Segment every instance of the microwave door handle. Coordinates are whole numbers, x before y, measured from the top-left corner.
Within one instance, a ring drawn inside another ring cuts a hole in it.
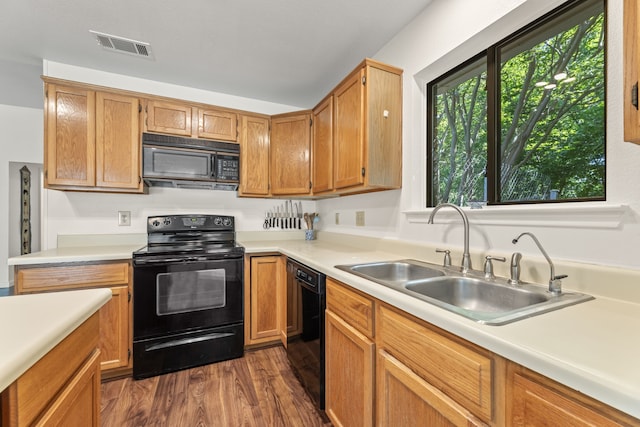
[[[217,175],[217,169],[216,171],[217,161],[215,153],[210,156],[211,162],[211,174],[210,178],[215,179],[216,179]]]

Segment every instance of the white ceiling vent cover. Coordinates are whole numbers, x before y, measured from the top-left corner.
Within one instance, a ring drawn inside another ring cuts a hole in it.
[[[90,30],[89,32],[96,37],[98,44],[106,50],[137,56],[149,59],[153,59],[151,48],[149,43],[134,40]]]

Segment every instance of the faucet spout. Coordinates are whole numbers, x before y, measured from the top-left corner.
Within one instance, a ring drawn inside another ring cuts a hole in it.
[[[437,212],[444,207],[448,207],[453,209],[457,211],[460,215],[462,219],[464,228],[464,247],[462,261],[462,273],[465,274],[472,269],[472,265],[469,250],[469,224],[468,217],[462,209],[456,205],[449,203],[443,203],[436,206],[431,213],[428,220],[428,224],[433,224],[433,220]]]
[[[555,270],[554,265],[550,258],[535,235],[529,232],[523,232],[516,238],[512,240],[512,244],[516,244],[522,236],[527,235],[532,238],[532,239],[539,249],[547,261],[549,265],[550,269],[549,291],[555,295],[558,295],[562,293],[561,287],[561,283],[560,279],[567,277],[567,275],[561,275],[555,276]]]

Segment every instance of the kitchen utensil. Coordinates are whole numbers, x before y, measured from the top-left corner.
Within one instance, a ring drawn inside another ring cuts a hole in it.
[[[298,203],[298,229],[301,229],[301,224],[303,216],[302,204],[300,200]]]
[[[293,218],[294,214],[293,209],[293,202],[290,200],[288,201],[289,205],[289,211],[290,213],[288,221],[289,221],[289,228],[295,228],[294,220]]]
[[[265,219],[263,224],[263,228],[265,229],[269,229],[270,228],[269,221],[269,214],[268,210],[265,214]]]
[[[311,229],[311,223],[309,219],[309,214],[305,212],[303,216],[306,226],[306,227],[308,230]]]
[[[287,202],[285,200],[284,205],[284,215],[283,228],[286,229],[288,228],[289,206]]]

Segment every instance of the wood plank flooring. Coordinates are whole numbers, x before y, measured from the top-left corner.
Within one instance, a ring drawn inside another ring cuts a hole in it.
[[[162,426],[172,427],[263,426],[330,426],[331,424],[319,415],[290,368],[284,348],[280,346],[246,352],[243,358],[218,363],[137,381],[130,378],[102,383],[101,418],[103,427],[123,427]]]

